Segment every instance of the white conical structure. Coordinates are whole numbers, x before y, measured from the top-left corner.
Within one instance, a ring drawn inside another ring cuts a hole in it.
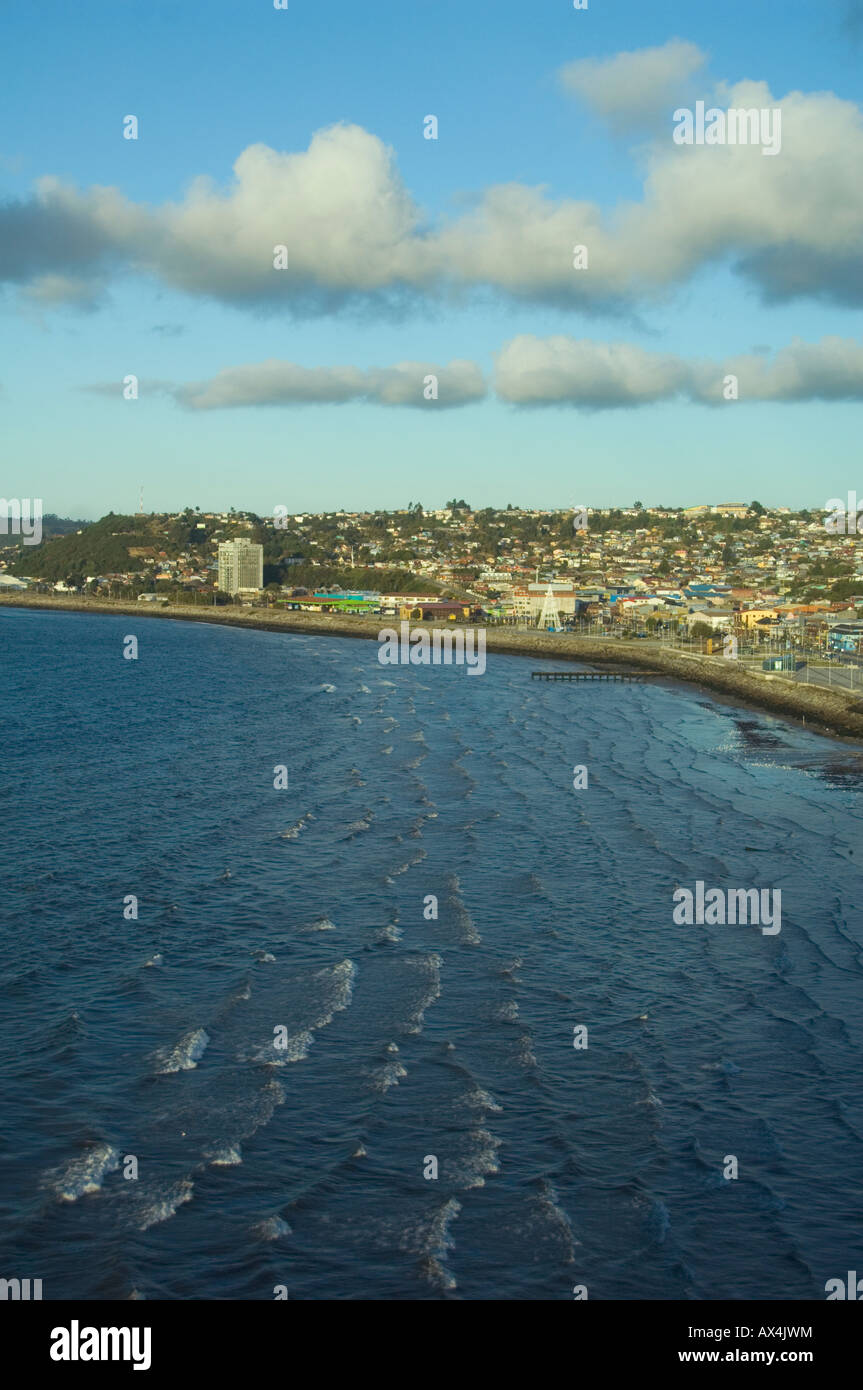
[[[557,630],[560,626],[558,609],[555,600],[551,583],[550,582],[543,602],[543,606],[537,624],[539,628]]]

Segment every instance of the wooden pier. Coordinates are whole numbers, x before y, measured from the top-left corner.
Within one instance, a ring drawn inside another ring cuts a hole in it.
[[[609,681],[640,682],[659,673],[635,670],[618,670],[614,671],[534,671],[530,674],[532,679],[551,681]]]

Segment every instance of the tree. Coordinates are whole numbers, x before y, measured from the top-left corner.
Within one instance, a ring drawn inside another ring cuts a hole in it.
[[[765,509],[759,501],[755,500],[749,504],[749,510],[757,516],[761,516],[765,514]]]

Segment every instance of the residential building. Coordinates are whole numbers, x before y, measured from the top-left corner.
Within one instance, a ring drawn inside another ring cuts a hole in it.
[[[243,537],[229,541],[220,543],[218,547],[218,586],[221,591],[234,595],[244,591],[259,591],[263,586],[263,546],[249,541]]]

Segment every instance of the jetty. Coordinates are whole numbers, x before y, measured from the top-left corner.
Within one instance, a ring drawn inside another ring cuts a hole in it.
[[[610,681],[641,682],[648,678],[656,676],[660,673],[638,670],[617,670],[600,671],[531,671],[531,678],[549,681]]]

